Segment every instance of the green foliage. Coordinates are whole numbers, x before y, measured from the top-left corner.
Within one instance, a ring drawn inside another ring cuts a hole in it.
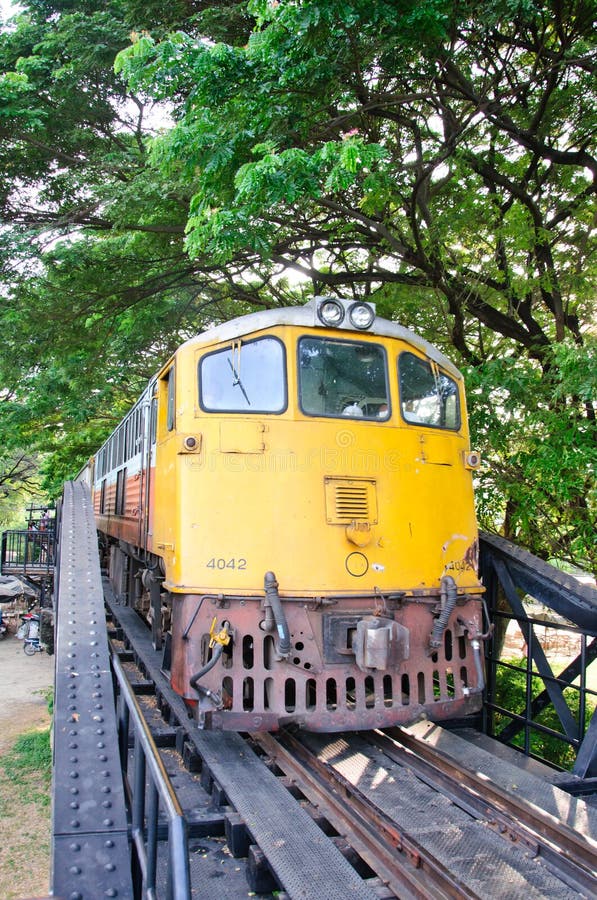
[[[524,716],[526,705],[526,672],[519,669],[501,666],[497,669],[495,702],[505,709]],[[537,730],[530,730],[530,752],[562,769],[571,769],[576,759],[576,752],[566,741]],[[554,707],[550,704],[535,718],[537,723],[562,734],[563,729]],[[580,697],[580,690],[573,688],[565,688],[562,693],[575,720],[579,721]],[[538,675],[531,675],[531,693],[532,699],[544,691],[544,682]],[[501,714],[496,714],[495,730],[498,734],[500,729],[510,724],[511,718]],[[595,707],[595,702],[588,701],[585,710],[585,730],[589,726]],[[515,746],[524,747],[524,736],[522,732],[515,736],[512,742]],[[520,667],[520,660],[504,660],[509,666]]]
[[[14,789],[18,792],[23,802],[31,802],[38,803],[43,806],[50,806],[50,791],[52,764],[52,754],[50,738],[50,728],[39,731],[31,731],[20,736],[11,751],[2,757],[1,764]]]
[[[14,29],[0,33],[0,324],[4,341],[0,353],[0,436],[5,447],[43,450],[45,479],[52,492],[87,459],[177,343],[205,326],[252,309],[301,302],[314,292],[373,297],[381,314],[414,327],[466,367],[474,443],[488,462],[478,477],[481,524],[524,542],[542,557],[558,556],[594,569],[595,384],[594,380],[596,112],[594,73],[594,0],[502,0],[456,4],[442,0],[301,0],[295,3],[221,1],[207,4],[29,0]]]
[[[478,513],[483,527],[494,531],[501,518],[507,520],[508,535],[541,556],[573,562],[591,572],[597,571],[597,550],[594,539],[597,510],[596,478],[597,470],[597,446],[594,423],[586,414],[586,404],[597,395],[597,342],[589,337],[582,347],[569,342],[554,345],[552,362],[545,373],[536,363],[509,357],[493,360],[467,370],[472,442],[483,451],[484,463],[477,492]]]
[[[24,509],[27,503],[41,494],[41,481],[39,470],[44,458],[38,454],[26,453],[18,449],[4,449],[0,454],[0,528],[4,528],[21,525],[24,518]]]

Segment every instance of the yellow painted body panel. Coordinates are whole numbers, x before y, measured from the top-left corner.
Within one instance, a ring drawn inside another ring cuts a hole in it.
[[[438,590],[442,575],[453,575],[459,588],[479,589],[475,563],[477,535],[471,475],[463,460],[469,448],[462,380],[459,385],[463,424],[459,432],[407,424],[400,417],[396,364],[399,352],[414,348],[395,338],[325,331],[325,337],[373,342],[386,348],[389,370],[392,417],[388,422],[304,416],[298,405],[296,342],[301,335],[318,332],[292,326],[279,326],[259,334],[273,334],[285,343],[288,369],[288,407],[282,415],[204,413],[198,405],[197,366],[202,355],[220,345],[195,343],[183,346],[176,355],[176,430],[166,431],[165,382],[159,381],[160,401],[157,445],[153,549],[166,560],[166,587],[173,592],[262,595],[264,572],[275,571],[282,595],[314,596],[328,594]],[[349,496],[348,520],[331,507],[338,491]],[[352,495],[368,509],[367,515],[350,522]],[[186,436],[195,436],[197,449],[190,452],[182,444]]]

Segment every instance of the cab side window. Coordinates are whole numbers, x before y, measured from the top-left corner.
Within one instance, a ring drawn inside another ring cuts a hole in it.
[[[173,366],[167,373],[168,388],[167,386],[167,411],[166,426],[168,431],[174,430],[175,426],[175,371]]]
[[[405,352],[400,355],[398,363],[401,413],[404,420],[408,423],[452,430],[458,430],[461,423],[458,387],[457,383],[434,364],[409,352]]]
[[[245,342],[239,340],[206,355],[199,361],[199,393],[201,409],[210,412],[281,413],[286,409],[287,399],[285,347],[277,338],[267,337]]]
[[[173,364],[158,381],[157,412],[157,435],[158,441],[164,440],[175,430],[176,422],[175,374],[175,368]]]

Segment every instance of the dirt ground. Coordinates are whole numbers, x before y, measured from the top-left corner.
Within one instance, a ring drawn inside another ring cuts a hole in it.
[[[18,900],[47,896],[49,883],[50,843],[50,807],[34,803],[25,803],[15,795],[0,760],[0,807],[2,820],[0,850],[0,897],[4,900]],[[54,685],[54,657],[42,652],[31,657],[24,655],[22,642],[12,635],[7,635],[0,643],[0,683],[2,691],[0,706],[0,757],[4,756],[13,746],[18,736],[30,730],[47,728],[50,723],[46,697],[47,691]]]

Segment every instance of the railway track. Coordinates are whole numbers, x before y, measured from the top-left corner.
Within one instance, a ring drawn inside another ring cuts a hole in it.
[[[597,896],[597,809],[429,722],[391,731],[329,735],[287,732],[247,736],[198,730],[181,698],[171,690],[160,650],[154,649],[151,632],[133,609],[117,601],[100,575],[93,510],[83,486],[69,484],[64,494],[58,571],[52,851],[53,855],[52,893],[70,900],[95,900],[96,896],[188,899],[254,897],[305,900],[476,897],[509,898],[576,898]]]
[[[235,898],[250,896],[297,900],[483,897],[506,899],[594,897],[597,893],[597,815],[595,809],[429,723],[385,733],[243,735],[199,730],[162,669],[163,652],[154,649],[151,633],[133,609],[116,601],[98,569],[93,514],[88,498],[74,487],[65,492],[58,585],[53,801],[53,895],[78,900],[112,897]],[[119,702],[113,708],[114,678]]]
[[[246,738],[233,734],[198,731],[160,669],[161,655],[152,649],[150,634],[132,610],[116,604],[107,589],[107,601],[113,620],[114,653],[121,659],[180,803],[188,828],[191,890],[194,897],[213,897],[216,883],[218,896],[243,897],[249,892],[264,897],[318,898],[465,898],[562,898],[593,897],[597,892],[597,843],[518,793],[515,784],[500,788],[490,777],[461,764],[468,744],[438,728],[451,753],[417,737],[417,729],[331,735],[299,733],[261,734]],[[559,792],[569,818],[572,807],[589,815],[581,802]],[[165,838],[166,823],[159,821],[158,833]]]

